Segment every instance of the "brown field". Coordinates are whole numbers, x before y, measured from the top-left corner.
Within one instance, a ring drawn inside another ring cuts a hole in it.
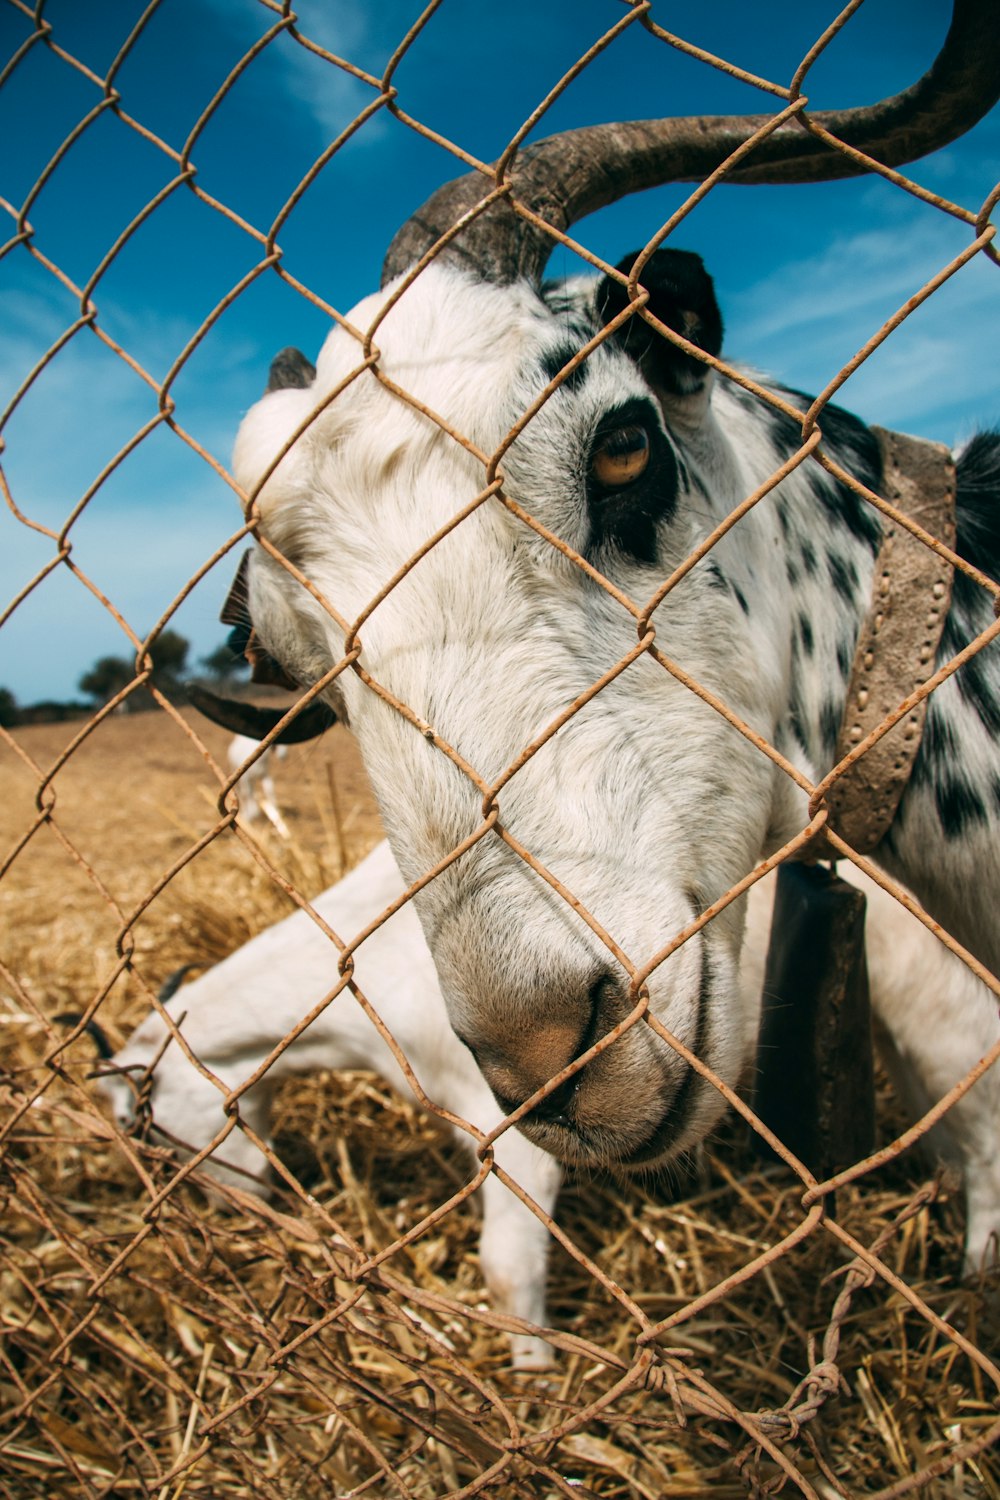
[[[38,827],[0,887],[0,913],[17,962],[28,967],[39,1003],[82,1008],[113,967],[122,924],[218,821],[219,781],[197,747],[165,712],[111,716],[83,741],[49,784],[46,806],[54,799],[52,824]],[[263,926],[292,909],[292,904],[235,834],[226,831],[170,880],[134,925],[135,966],[154,988],[181,963],[212,963]],[[308,894],[323,888],[368,851],[381,835],[375,810],[352,739],[338,726],[319,741],[290,748],[279,770],[282,806],[294,838],[286,847],[264,822],[258,841],[281,875]],[[4,794],[0,807],[0,845],[5,851],[24,839],[37,822],[39,784],[83,726],[73,723],[31,726],[13,731],[15,744],[37,771],[6,745],[0,749]],[[229,734],[188,709],[189,722],[222,768]],[[101,1016],[113,1027],[128,1014],[128,1001],[116,988],[115,1001]],[[339,825],[333,807],[343,809]]]
[[[351,738],[337,727],[316,744],[293,747],[275,776],[292,841],[260,833],[256,855],[230,830],[187,859],[218,821],[218,780],[198,748],[164,712],[108,719],[83,741],[43,795],[52,818],[38,821],[38,785],[81,726],[28,726],[1,746],[0,843],[19,851],[0,882],[0,1095],[7,1138],[0,1179],[6,1204],[0,1238],[0,1406],[0,1494],[14,1497],[155,1496],[160,1500],[408,1495],[431,1500],[469,1486],[502,1455],[510,1434],[546,1431],[607,1392],[634,1356],[635,1327],[579,1259],[558,1248],[550,1281],[550,1318],[568,1339],[554,1375],[514,1378],[507,1369],[505,1337],[474,1313],[482,1304],[473,1214],[453,1210],[370,1278],[357,1308],[343,1245],[374,1254],[450,1196],[469,1175],[465,1161],[426,1119],[366,1074],[306,1079],[283,1086],[276,1108],[276,1137],[303,1190],[277,1194],[273,1211],[246,1201],[225,1208],[183,1179],[149,1207],[177,1170],[166,1151],[116,1139],[88,1077],[97,1061],[88,1035],[55,1052],[79,1016],[94,1006],[112,1043],[120,1046],[165,978],[182,963],[207,967],[292,907],[268,868],[308,897],[362,857],[379,837],[377,816]],[[885,1284],[858,1289],[833,1343],[822,1344],[850,1256],[822,1231],[669,1333],[670,1348],[741,1412],[781,1408],[813,1361],[834,1358],[847,1384],[801,1430],[776,1416],[765,1429],[821,1496],[874,1495],[989,1430],[997,1395],[981,1370]],[[626,1188],[609,1181],[569,1182],[559,1213],[572,1242],[654,1319],[664,1318],[732,1274],[801,1222],[800,1189],[788,1173],[757,1169],[738,1125],[729,1123],[707,1150],[698,1177]],[[482,1491],[505,1496],[739,1497],[778,1475],[731,1416],[694,1414],[664,1381],[656,1392],[629,1391],[560,1440],[537,1446]],[[962,1227],[956,1196],[942,1190],[888,1237],[885,1257],[930,1306],[990,1355],[1000,1331],[989,1289],[956,1282]],[[890,1227],[924,1181],[922,1166],[909,1157],[839,1194],[839,1219],[866,1246]],[[922,1493],[954,1500],[1000,1496],[1000,1461],[988,1451],[950,1461]],[[217,759],[229,737],[191,712],[189,721]],[[883,1097],[883,1132],[893,1130],[892,1101]]]

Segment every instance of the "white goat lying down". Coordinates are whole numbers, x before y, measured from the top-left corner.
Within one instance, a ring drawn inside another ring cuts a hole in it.
[[[194,1053],[228,1090],[249,1077],[279,1041],[336,982],[336,949],[306,914],[300,911],[267,929],[180,992],[172,1007],[185,1015],[181,1030]],[[355,955],[355,980],[394,1037],[429,1098],[487,1133],[504,1117],[471,1056],[450,1027],[430,954],[411,903],[365,941]],[[276,1085],[289,1075],[330,1068],[374,1070],[407,1098],[413,1094],[389,1047],[350,992],[344,991],[274,1063],[262,1081],[239,1101],[241,1118],[262,1138],[269,1138],[271,1104]],[[498,1310],[544,1325],[548,1232],[492,1173],[479,1191],[483,1218],[480,1255],[484,1278]],[[178,1045],[171,1041],[156,1067],[152,1102],[154,1121],[164,1133],[196,1150],[206,1145],[226,1122],[220,1089],[194,1069]],[[315,899],[313,906],[340,936],[349,941],[403,892],[402,879],[384,841],[349,875]],[[495,1160],[550,1214],[563,1176],[560,1163],[512,1129],[495,1143]],[[268,1173],[267,1159],[238,1128],[219,1146],[208,1167],[216,1177],[259,1192],[263,1185],[242,1173]],[[138,1079],[163,1046],[168,1028],[153,1011],[113,1061]],[[512,1335],[513,1364],[527,1369],[550,1363],[552,1348],[538,1337]],[[136,1089],[121,1075],[102,1079],[122,1126],[132,1123]],[[471,1134],[455,1131],[474,1156],[476,1143]]]
[[[988,991],[895,901],[870,882],[863,882],[868,899],[868,954],[872,999],[878,1020],[893,1037],[890,1061],[914,1110],[924,1112],[986,1052],[999,1031],[995,1005]],[[183,990],[175,1005],[189,1047],[228,1089],[250,1076],[272,1048],[333,985],[335,966],[332,946],[306,914],[298,912],[268,929]],[[355,955],[357,981],[404,1052],[429,1098],[486,1132],[503,1116],[476,1064],[450,1027],[432,961],[414,910],[409,904],[366,940]],[[240,1101],[241,1118],[262,1138],[267,1139],[274,1086],[290,1074],[328,1068],[372,1068],[407,1097],[413,1094],[390,1050],[351,994],[344,991],[275,1062],[263,1080]],[[548,1234],[541,1222],[492,1174],[481,1187],[483,1222],[480,1249],[483,1276],[499,1309],[544,1326]],[[934,1134],[934,1145],[964,1173],[968,1213],[966,1267],[974,1270],[993,1248],[990,1238],[1000,1232],[1000,1166],[995,1149],[996,1122],[1000,1116],[1000,1077],[995,1067],[950,1111]],[[225,1123],[220,1089],[194,1069],[173,1041],[157,1062],[152,1100],[154,1119],[161,1130],[197,1150],[207,1144]],[[402,879],[384,841],[351,873],[316,899],[313,906],[347,941],[402,892]],[[512,1129],[496,1142],[496,1160],[546,1212],[552,1213],[563,1172],[559,1162]],[[761,992],[773,889],[769,882],[753,888],[741,983],[754,997]],[[267,1161],[239,1128],[222,1143],[208,1165],[214,1175],[260,1192],[261,1184],[241,1174],[267,1172]],[[154,1011],[114,1059],[137,1080],[162,1048],[167,1028]],[[513,1335],[513,1364],[526,1369],[548,1363],[552,1350],[540,1337]],[[112,1075],[102,1080],[123,1127],[133,1122],[135,1090],[125,1077]],[[473,1137],[455,1132],[475,1155]]]

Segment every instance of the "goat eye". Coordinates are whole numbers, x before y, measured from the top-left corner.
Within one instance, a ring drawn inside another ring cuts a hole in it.
[[[600,435],[592,451],[590,465],[591,476],[603,489],[619,490],[633,483],[646,469],[650,456],[650,439],[646,428],[637,424],[629,424]]]

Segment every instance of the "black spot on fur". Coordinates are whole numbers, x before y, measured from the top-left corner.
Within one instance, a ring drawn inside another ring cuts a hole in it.
[[[833,584],[839,595],[848,603],[853,603],[857,592],[859,582],[856,568],[851,560],[835,554],[829,554],[827,560],[828,567]]]
[[[815,577],[818,571],[818,560],[814,546],[809,540],[803,539],[801,543],[801,557],[806,572],[809,577]]]
[[[842,639],[837,643],[836,653],[838,666],[842,677],[846,680],[850,674],[853,662],[853,652],[850,644],[846,639]]]
[[[562,345],[547,352],[541,358],[541,366],[547,382],[554,380],[580,349]],[[568,374],[561,384],[571,391],[579,389],[586,381],[589,373],[586,360]]]
[[[798,629],[804,651],[807,656],[812,657],[814,653],[814,635],[810,620],[804,615],[800,614],[798,618]]]
[[[976,435],[961,453],[957,466],[957,552],[993,579],[1000,580],[1000,432],[987,431]],[[970,581],[970,585],[982,598],[982,591]]]
[[[936,785],[943,782],[958,756],[958,743],[954,727],[945,716],[938,697],[932,695],[928,707],[923,729],[920,747],[911,774],[911,781],[914,786]]]
[[[728,593],[728,584],[725,576],[715,559],[710,558],[706,563],[705,570],[711,587]]]
[[[808,745],[806,733],[802,721],[798,700],[797,686],[793,681],[792,686],[792,700],[789,712],[788,721],[791,732],[798,744],[804,752],[808,753]]]
[[[981,433],[970,442],[957,463],[956,552],[992,578],[1000,580],[1000,433]],[[954,576],[951,607],[942,637],[939,661],[953,657],[993,621],[991,599],[984,589],[957,569]],[[1000,642],[994,642],[982,649],[955,675],[962,699],[977,715],[986,730],[995,737],[1000,737]]]
[[[985,806],[980,796],[964,779],[954,776],[945,778],[935,789],[935,800],[942,829],[947,839],[959,839],[972,824],[987,824],[989,820]]]
[[[782,537],[786,544],[790,541],[790,526],[788,518],[784,508],[779,502],[776,513],[779,527]]]
[[[841,712],[839,706],[831,700],[827,699],[820,708],[820,730],[824,750],[831,758],[835,751],[839,734],[841,718]]]
[[[880,491],[883,475],[881,451],[877,438],[860,420],[840,407],[828,406],[820,415],[824,450],[844,469],[873,492]],[[814,465],[814,474],[827,480],[820,487],[825,491],[824,504],[854,537],[873,552],[877,551],[882,535],[882,526],[877,511],[845,484],[831,483],[823,470]]]
[[[792,455],[802,444],[801,423],[795,420],[782,410],[765,403],[763,407],[768,427],[775,445],[783,458]],[[808,398],[801,397],[805,404],[809,405]],[[795,392],[785,391],[785,395],[795,395]],[[762,407],[758,404],[754,409],[759,412]]]
[[[747,601],[742,591],[735,583],[731,583],[731,587],[738,604],[745,615],[749,615],[749,610]]]
[[[985,729],[995,738],[1000,738],[1000,642],[995,641],[980,649],[957,673],[956,680],[959,692],[964,702],[976,713]]]
[[[863,422],[842,408],[830,404],[820,413],[819,424],[823,433],[823,446],[831,458],[868,488],[878,493],[882,478],[881,451],[877,440]],[[882,527],[875,510],[846,485],[837,484],[815,463],[810,463],[804,470],[817,501],[829,514],[872,551],[876,551],[881,539]],[[801,424],[782,411],[767,407],[767,420],[778,451],[784,458],[793,454],[802,445]],[[790,388],[783,392],[806,410],[811,404],[811,397]]]
[[[796,564],[790,552],[786,556],[786,574],[789,585],[794,589],[798,587],[800,580],[800,575]]]
[[[831,457],[869,489],[878,492],[883,475],[881,451],[877,438],[860,419],[839,406],[829,405],[820,413],[819,424],[823,433],[823,445]],[[854,536],[874,550],[881,540],[882,526],[874,509],[846,486],[837,485],[835,493],[837,513]]]
[[[594,330],[591,320],[581,315],[578,290],[569,288],[565,281],[544,280],[541,287],[541,297],[546,306],[559,320],[562,332],[571,340],[575,340],[575,348],[579,348],[592,337]]]

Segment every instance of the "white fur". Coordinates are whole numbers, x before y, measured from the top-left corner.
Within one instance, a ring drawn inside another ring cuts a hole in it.
[[[654,560],[608,545],[590,560],[639,610],[699,542],[773,473],[791,451],[761,407],[727,381],[710,381],[698,397],[655,390],[628,354],[606,342],[587,359],[584,374],[552,394],[508,447],[504,438],[546,385],[545,360],[583,342],[595,322],[591,290],[541,295],[525,283],[496,287],[438,262],[426,268],[375,329],[380,371],[432,413],[412,408],[362,363],[362,343],[342,325],[328,335],[311,388],[274,391],[248,413],[236,444],[235,467],[241,486],[260,493],[263,530],[331,605],[328,611],[262,550],[251,561],[250,608],[259,637],[296,680],[309,685],[345,659],[344,621],[358,619],[395,572],[484,490],[497,452],[506,495],[572,548],[588,555],[595,524],[585,481],[596,428],[626,401],[646,402],[650,427],[677,458],[677,503],[658,520]],[[747,1065],[757,1035],[757,1001],[738,986],[744,902],[735,902],[697,936],[655,961],[696,915],[807,824],[806,797],[790,778],[651,656],[643,653],[578,711],[505,781],[496,801],[501,825],[575,898],[571,905],[496,832],[486,833],[416,896],[452,1025],[472,1047],[497,1096],[515,1103],[532,1094],[632,1011],[641,971],[652,1017],[731,1084]],[[401,872],[412,882],[483,827],[485,791],[559,715],[636,646],[636,617],[495,498],[487,499],[437,543],[360,624],[361,667],[383,692],[346,666],[327,695],[355,732]],[[653,617],[658,647],[815,781],[827,768],[823,725],[843,709],[844,672],[870,592],[873,551],[846,526],[830,475],[808,461],[751,511],[661,601]],[[719,1093],[687,1068],[675,1050],[640,1021],[577,1074],[574,1090],[524,1127],[563,1160],[643,1169],[697,1143],[723,1109]],[[892,867],[972,952],[997,967],[1000,842],[988,828],[951,840],[922,826],[927,789],[908,793],[911,812],[898,820]],[[957,743],[976,747],[985,737],[971,706],[943,695]],[[382,293],[353,310],[350,324],[364,330],[385,305]],[[987,800],[991,762],[976,752],[967,772]],[[810,625],[810,671],[795,660],[801,619]],[[300,427],[303,434],[271,474],[272,458]],[[850,467],[858,455],[845,439],[836,453]],[[417,726],[394,710],[387,694],[409,707]]]
[[[300,912],[272,927],[180,992],[173,1005],[187,1043],[218,1084],[200,1074],[172,1041],[156,1065],[152,1098],[154,1121],[161,1131],[195,1151],[207,1146],[225,1123],[221,1092],[241,1083],[335,982],[336,952],[310,919]],[[868,899],[867,931],[871,993],[887,1062],[915,1118],[967,1073],[998,1037],[996,1010],[989,992],[893,898],[845,865],[842,871],[862,887]],[[426,942],[409,905],[364,943],[356,954],[356,981],[402,1049],[426,1093],[434,1102],[487,1131],[502,1117],[474,1060],[452,1034]],[[995,1123],[1000,1114],[1000,1071],[994,1067],[943,1117],[928,1144],[963,1173],[967,1201],[966,1270],[995,1259],[1000,1228],[1000,1166],[995,1149]],[[271,1101],[276,1084],[290,1074],[323,1068],[372,1068],[408,1098],[413,1094],[391,1051],[350,992],[337,997],[240,1101],[241,1118],[264,1140],[269,1138]],[[544,1327],[548,1231],[492,1173],[482,1185],[483,1221],[479,1252],[483,1275],[498,1308]],[[387,844],[383,842],[358,868],[313,903],[342,939],[349,939],[401,892],[402,884]],[[552,1214],[562,1174],[558,1162],[510,1129],[496,1142],[496,1160],[542,1209]],[[763,982],[773,891],[771,878],[755,885],[749,900],[747,934],[740,980],[746,1004],[755,1007]],[[238,1128],[210,1156],[206,1168],[219,1178],[259,1191],[267,1160]],[[167,1028],[154,1011],[116,1057],[115,1064],[137,1083],[164,1043]],[[523,1369],[551,1362],[551,1346],[531,1334],[511,1335],[512,1361]],[[122,1126],[128,1128],[134,1115],[134,1088],[121,1073],[102,1080]],[[458,1139],[475,1151],[469,1134],[456,1129]]]
[[[285,745],[274,745],[263,751],[240,775],[238,785],[240,804],[239,820],[249,825],[264,815],[283,839],[290,839],[290,833],[277,804],[277,798],[271,770],[272,761],[283,758],[286,752]],[[230,772],[237,772],[259,747],[259,742],[242,734],[235,734],[227,747],[226,757]]]
[[[308,915],[299,912],[271,927],[181,991],[171,1003],[189,1047],[219,1082],[203,1077],[172,1039],[157,1064],[152,1098],[154,1121],[161,1132],[193,1150],[202,1150],[225,1125],[224,1095],[251,1075],[277,1043],[336,985],[339,953]],[[362,944],[355,956],[355,980],[395,1039],[430,1100],[487,1133],[503,1118],[482,1076],[448,1024],[430,955],[411,905],[406,906]],[[265,1141],[269,1136],[271,1103],[276,1085],[288,1075],[326,1068],[372,1068],[408,1098],[413,1094],[391,1051],[352,994],[344,989],[240,1101],[240,1118]],[[499,1309],[538,1325],[545,1322],[545,1273],[549,1234],[539,1220],[491,1172],[478,1192],[483,1214],[480,1256],[485,1281]],[[382,843],[364,862],[313,904],[341,939],[349,941],[402,893],[403,885],[387,844]],[[510,1129],[495,1142],[495,1161],[551,1213],[562,1173],[556,1161]],[[212,1174],[253,1191],[263,1190],[257,1174],[268,1173],[267,1159],[238,1127],[221,1143],[206,1164]],[[154,1010],[114,1060],[137,1081],[167,1039],[166,1025]],[[524,1368],[550,1362],[550,1345],[530,1334],[511,1335],[513,1363]],[[123,1075],[103,1079],[120,1124],[127,1128],[134,1116],[135,1090]],[[475,1155],[476,1141],[469,1133],[456,1128],[455,1135]]]

